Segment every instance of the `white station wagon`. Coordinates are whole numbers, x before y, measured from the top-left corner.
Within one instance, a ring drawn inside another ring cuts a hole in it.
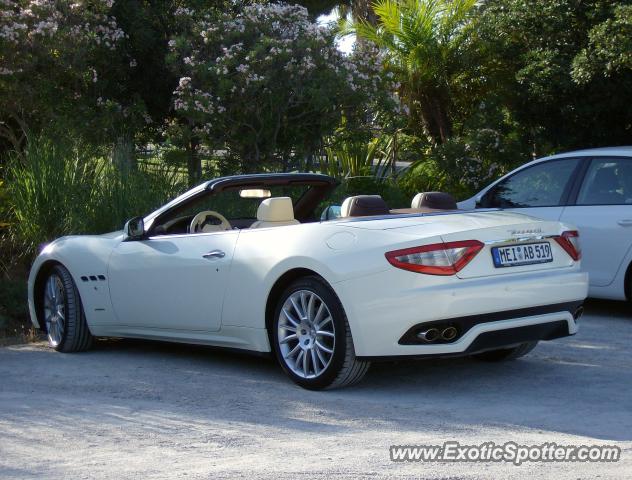
[[[580,231],[583,256],[581,269],[589,273],[589,297],[619,300],[632,300],[632,147],[617,147],[586,150],[566,153],[535,160],[520,167],[494,182],[475,196],[458,204],[461,209],[488,208],[499,208],[529,215],[547,220],[566,222],[576,225]]]

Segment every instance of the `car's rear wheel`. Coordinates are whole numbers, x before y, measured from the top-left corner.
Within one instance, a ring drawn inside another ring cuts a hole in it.
[[[320,389],[345,387],[358,382],[368,370],[370,363],[356,358],[349,325],[343,308],[338,298],[328,285],[318,277],[311,276],[301,278],[292,283],[280,297],[275,311],[272,332],[274,350],[279,363],[291,379],[302,387],[316,390]]]
[[[517,359],[529,353],[536,347],[538,343],[537,341],[523,343],[512,348],[492,350],[474,354],[473,357],[479,360],[491,362],[506,361]]]
[[[87,350],[92,344],[93,338],[88,328],[78,290],[68,270],[61,265],[57,265],[50,272],[44,283],[42,316],[44,321],[39,323],[45,326],[49,345],[56,350],[63,352],[74,352]]]

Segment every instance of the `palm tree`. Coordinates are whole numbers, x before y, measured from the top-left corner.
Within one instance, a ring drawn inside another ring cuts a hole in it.
[[[402,102],[408,109],[413,131],[426,135],[433,145],[444,143],[452,135],[452,123],[450,115],[452,104],[452,86],[463,70],[459,70],[463,51],[473,30],[472,15],[478,0],[376,0],[372,6],[378,20],[375,25],[363,20],[348,21],[342,28],[341,34],[355,33],[359,40],[373,43],[386,54],[385,68],[394,73],[400,85],[398,93]]]
[[[377,18],[373,8],[373,4],[372,0],[346,0],[344,1],[339,1],[336,7],[337,9],[339,18],[346,19],[352,19],[356,22],[365,22],[375,26],[377,23]]]

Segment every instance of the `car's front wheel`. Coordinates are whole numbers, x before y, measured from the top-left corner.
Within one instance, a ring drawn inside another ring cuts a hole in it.
[[[523,343],[513,348],[500,349],[487,351],[472,355],[473,357],[479,360],[491,362],[495,362],[513,360],[521,357],[529,353],[536,347],[538,343],[537,341]]]
[[[368,370],[370,362],[358,359],[355,355],[352,337],[346,315],[340,301],[328,285],[320,277],[311,276],[298,279],[290,285],[280,297],[275,311],[272,333],[274,350],[279,363],[291,379],[302,387],[315,390],[348,386],[359,381]]]
[[[40,318],[40,325],[43,325],[46,331],[49,345],[58,351],[66,352],[86,351],[92,344],[93,338],[88,327],[78,290],[68,270],[61,265],[57,265],[50,272],[44,283],[42,309],[43,323]]]

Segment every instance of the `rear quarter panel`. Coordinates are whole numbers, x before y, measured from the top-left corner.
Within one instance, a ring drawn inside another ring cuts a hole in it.
[[[401,235],[383,231],[371,231],[342,227],[333,223],[324,222],[263,229],[242,230],[235,251],[223,308],[222,325],[265,328],[265,310],[268,297],[276,281],[288,271],[298,268],[309,269],[321,276],[336,290],[336,284],[349,279],[371,275],[390,267],[384,256],[386,245],[401,243]]]

